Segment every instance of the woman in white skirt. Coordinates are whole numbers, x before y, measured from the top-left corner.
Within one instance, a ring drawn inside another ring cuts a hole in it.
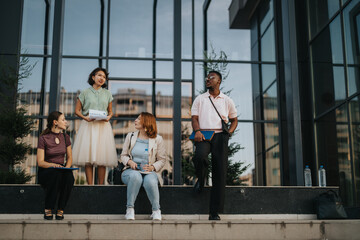
[[[97,166],[98,170],[98,184],[104,184],[106,167],[113,167],[117,165],[117,156],[113,132],[109,121],[113,115],[112,110],[112,102],[113,98],[110,92],[106,89],[105,89],[108,78],[108,72],[102,68],[96,68],[89,74],[88,82],[91,86],[91,87],[82,91],[78,97],[76,105],[75,114],[83,119],[76,136],[73,148],[73,164],[79,166],[85,166],[85,172],[88,184],[93,185],[93,166]],[[107,116],[105,120],[95,120],[90,118],[89,113],[90,108],[92,110],[97,110],[106,112]]]

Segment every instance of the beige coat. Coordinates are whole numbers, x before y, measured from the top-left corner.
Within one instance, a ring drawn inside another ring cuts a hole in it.
[[[160,183],[161,184],[163,183],[162,178],[160,174],[160,170],[162,169],[166,162],[166,152],[163,139],[160,135],[156,135],[158,136],[155,138],[149,138],[149,165],[153,165],[158,176]],[[128,133],[125,139],[123,146],[122,152],[120,156],[120,160],[125,166],[124,170],[130,167],[127,164],[130,159],[132,159],[131,152],[136,142],[139,132],[140,131],[137,131],[132,133],[132,132]],[[130,139],[131,138],[131,147],[129,150]],[[133,134],[132,139],[131,134]]]

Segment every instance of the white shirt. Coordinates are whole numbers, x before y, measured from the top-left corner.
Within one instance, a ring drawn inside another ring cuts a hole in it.
[[[197,96],[193,103],[191,110],[191,116],[198,116],[199,120],[199,125],[200,129],[217,130],[221,130],[222,128],[221,120],[214,107],[210,101],[209,95],[214,104],[217,109],[223,120],[227,123],[229,122],[229,118],[237,118],[237,111],[234,103],[232,99],[221,92],[216,98],[210,95],[209,91],[208,91],[198,96]]]

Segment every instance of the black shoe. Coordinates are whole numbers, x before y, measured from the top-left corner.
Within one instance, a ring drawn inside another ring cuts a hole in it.
[[[221,220],[220,216],[217,214],[210,214],[209,216],[209,220]]]
[[[62,210],[57,210],[57,213],[55,218],[57,219],[55,220],[63,220],[64,218],[64,211]]]
[[[199,179],[198,179],[194,186],[194,189],[193,189],[195,193],[201,193],[203,189],[203,186],[201,186]]]
[[[45,209],[44,214],[44,219],[47,220],[52,220],[53,218],[52,210],[50,209]]]

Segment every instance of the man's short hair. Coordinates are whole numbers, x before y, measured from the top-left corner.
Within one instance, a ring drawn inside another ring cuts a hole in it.
[[[209,71],[209,75],[211,73],[215,73],[217,76],[218,74],[218,76],[222,82],[222,74],[219,72],[214,70],[210,70],[212,71]]]

